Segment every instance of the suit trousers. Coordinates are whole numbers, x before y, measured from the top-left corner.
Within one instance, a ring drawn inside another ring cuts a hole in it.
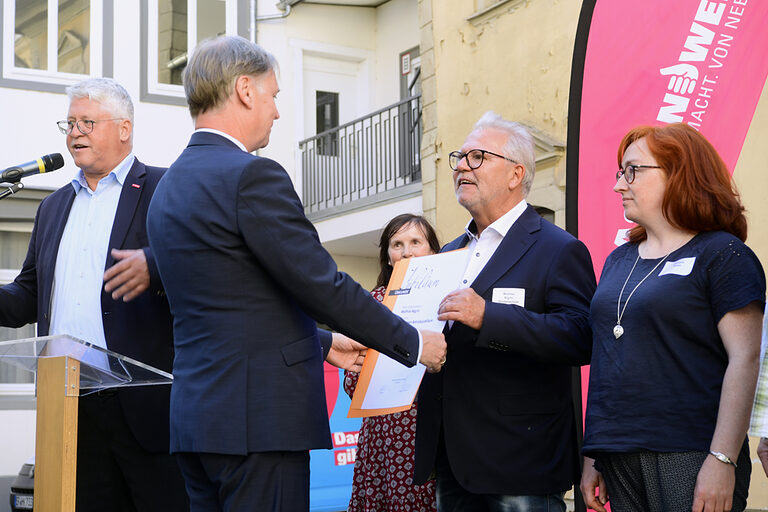
[[[219,454],[182,452],[176,454],[189,491],[192,512],[238,512],[256,510],[263,512],[300,512],[309,510],[309,451],[276,451],[252,453],[244,456]]]
[[[465,489],[456,479],[451,469],[445,448],[444,438],[442,434],[438,448],[435,470],[437,483],[436,487],[437,503],[438,512],[566,512],[566,505],[564,499],[564,493],[558,493],[547,495],[512,495],[490,494],[475,494]]]
[[[175,457],[169,453],[149,452],[139,445],[128,426],[116,392],[111,389],[102,392],[81,397],[79,401],[77,465],[76,512],[185,512],[189,510],[189,503],[182,476]]]

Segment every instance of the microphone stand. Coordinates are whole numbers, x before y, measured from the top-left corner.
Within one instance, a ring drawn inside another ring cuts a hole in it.
[[[4,191],[0,193],[0,200],[19,191],[24,188],[24,184],[19,181],[19,182],[14,183]]]

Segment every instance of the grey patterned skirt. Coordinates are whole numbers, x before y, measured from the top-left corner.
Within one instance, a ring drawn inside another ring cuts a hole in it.
[[[691,512],[694,490],[698,473],[708,453],[696,451],[678,453],[668,452],[598,453],[595,458],[595,468],[603,474],[606,484],[612,512]],[[737,461],[736,480],[733,498],[732,512],[740,512],[745,510],[751,472],[751,462],[746,439]]]

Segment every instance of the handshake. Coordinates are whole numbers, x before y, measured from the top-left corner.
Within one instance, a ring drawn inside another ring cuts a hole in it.
[[[367,347],[339,333],[333,333],[331,348],[326,359],[328,363],[343,369],[359,373],[361,371]],[[446,361],[447,346],[443,334],[432,331],[420,330],[422,341],[422,353],[419,361],[426,366],[429,372],[436,373],[441,370]]]
[[[420,362],[426,366],[428,371],[435,374],[441,370],[446,361],[447,347],[443,334],[432,331],[423,330],[420,331],[422,338],[422,350]]]

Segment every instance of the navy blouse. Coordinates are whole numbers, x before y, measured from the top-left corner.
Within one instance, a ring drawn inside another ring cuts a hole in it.
[[[722,383],[728,359],[716,325],[725,314],[756,302],[763,308],[766,288],[765,275],[755,254],[737,238],[726,232],[705,232],[697,235],[682,247],[673,252],[652,272],[661,259],[638,259],[638,244],[624,244],[613,251],[607,259],[591,305],[593,343],[583,452],[588,455],[598,452],[629,452],[642,451],[675,452],[708,450],[715,427]],[[617,302],[622,286],[637,260],[621,298],[622,309],[628,296],[644,277],[649,276],[634,292],[622,316],[623,335],[617,339],[613,332],[617,319]]]

